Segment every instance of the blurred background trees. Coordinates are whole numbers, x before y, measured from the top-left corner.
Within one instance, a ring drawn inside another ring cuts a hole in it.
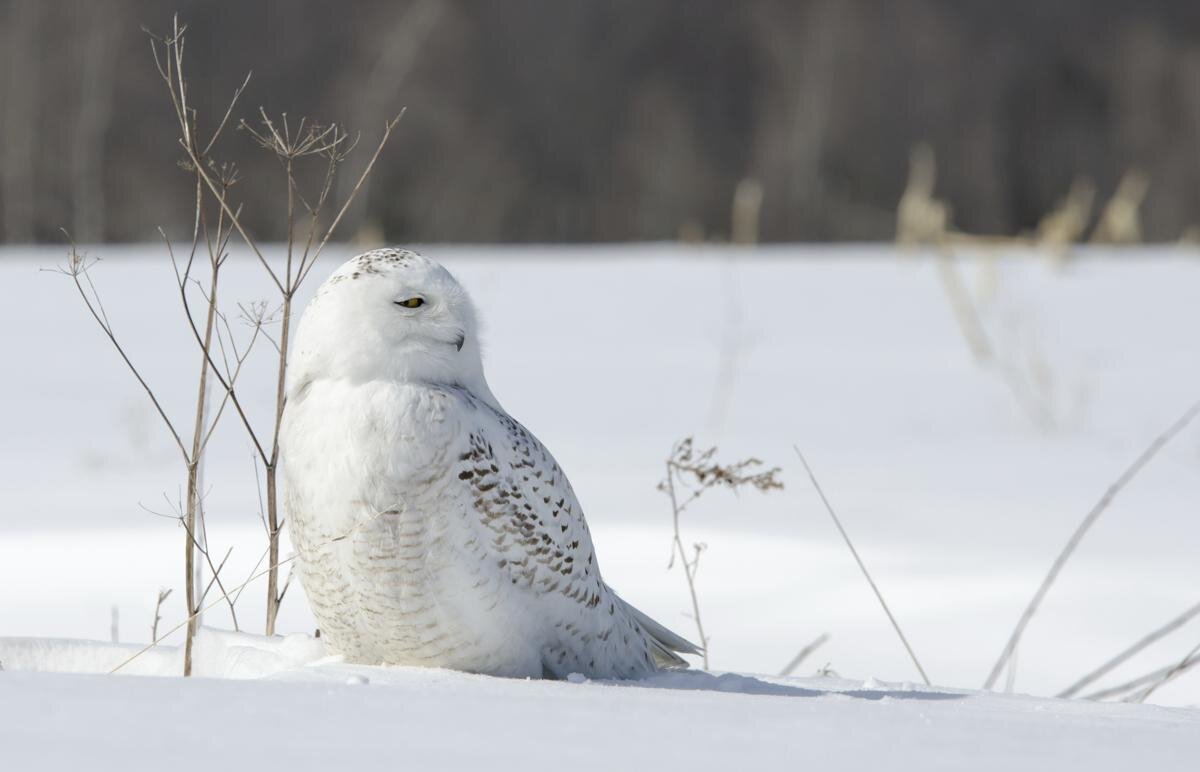
[[[141,26],[165,33],[175,10],[189,25],[194,95],[206,114],[215,115],[248,70],[255,71],[241,111],[290,109],[320,121],[340,121],[372,138],[402,105],[409,111],[348,224],[365,240],[517,242],[729,238],[733,193],[745,179],[762,186],[760,237],[766,241],[890,240],[913,148],[927,142],[937,160],[936,196],[950,204],[953,225],[976,233],[1015,234],[1031,230],[1077,186],[1094,186],[1097,212],[1131,169],[1146,183],[1139,235],[1153,241],[1175,241],[1200,222],[1200,5],[1190,0],[1013,0],[803,0],[571,0],[401,0],[364,2],[193,0],[0,0],[0,239],[7,242],[57,241],[63,225],[80,241],[154,240],[158,224],[177,234],[190,228],[190,188],[175,163],[181,156]],[[261,238],[283,239],[284,217],[271,216],[268,165],[244,135],[231,131],[217,155],[236,161],[255,184],[242,186]]]

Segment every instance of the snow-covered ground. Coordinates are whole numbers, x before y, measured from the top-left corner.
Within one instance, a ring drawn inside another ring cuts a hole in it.
[[[436,246],[424,251],[446,263],[472,292],[484,315],[487,371],[495,394],[558,456],[585,507],[605,577],[632,603],[692,636],[682,575],[669,571],[669,509],[656,487],[673,441],[692,434],[730,459],[752,454],[783,468],[783,492],[705,495],[684,517],[685,540],[706,543],[698,586],[714,669],[776,673],[804,643],[827,631],[832,637],[799,672],[826,666],[851,682],[779,680],[792,690],[860,689],[864,680],[917,681],[917,675],[803,474],[791,446],[803,449],[936,685],[978,689],[1050,562],[1084,514],[1125,466],[1200,394],[1200,255],[1172,248],[1087,252],[1061,270],[1034,254],[964,255],[958,269],[979,306],[998,364],[979,365],[964,340],[933,258],[880,247],[775,247],[754,252],[688,247],[488,248]],[[148,726],[201,717],[257,697],[273,705],[237,708],[283,718],[308,705],[307,718],[279,730],[316,759],[335,751],[318,718],[330,710],[364,716],[354,732],[383,726],[371,753],[454,736],[456,753],[509,760],[520,748],[514,726],[561,724],[563,742],[587,736],[592,717],[612,716],[592,740],[597,768],[636,758],[662,733],[674,733],[712,766],[753,745],[768,758],[837,764],[847,754],[928,747],[940,727],[962,729],[964,748],[1013,765],[1070,747],[1108,769],[1123,736],[1142,760],[1196,746],[1196,711],[1064,703],[1003,696],[857,698],[807,693],[732,695],[602,685],[503,683],[443,673],[372,673],[368,692],[355,691],[335,665],[298,668],[313,684],[196,684],[23,674],[7,662],[0,710],[25,715],[79,685],[75,698],[52,703],[66,721],[109,697]],[[179,586],[180,529],[164,513],[179,496],[180,466],[149,405],[61,276],[37,271],[62,262],[62,249],[0,249],[0,356],[7,374],[0,386],[0,636],[109,638],[111,607],[117,607],[121,641],[147,641],[158,588]],[[1200,425],[1171,443],[1106,512],[1055,585],[1019,650],[1014,691],[1049,696],[1200,599]],[[175,416],[186,417],[196,362],[173,291],[170,265],[158,247],[106,247],[93,274],[117,332]],[[250,449],[235,421],[226,421],[214,442],[206,472],[211,545],[218,556],[233,546],[226,576],[248,577],[264,545]],[[1099,685],[1114,684],[1179,660],[1200,640],[1195,621],[1119,668]],[[243,260],[231,263],[223,295],[233,303],[267,296],[259,269]],[[1150,701],[1174,707],[1200,704],[1200,672],[1156,691]],[[284,602],[281,630],[311,633],[313,623],[297,586]],[[270,410],[265,356],[243,383],[261,420]],[[242,628],[261,630],[262,582],[251,585],[237,606]],[[461,711],[477,717],[442,735],[424,731]],[[225,735],[259,736],[229,716],[213,717]],[[339,247],[313,271],[317,281],[351,252]],[[80,732],[83,741],[123,718],[106,714]],[[182,618],[178,592],[165,605],[163,629]],[[486,715],[494,717],[474,745],[461,738]],[[205,624],[231,628],[229,612],[216,608]],[[965,763],[962,756],[930,755],[931,766]],[[166,740],[151,739],[145,752],[166,754]],[[627,731],[627,743],[606,739],[612,730]]]
[[[664,673],[636,683],[508,680],[436,670],[351,666],[321,659],[318,644],[303,634],[271,641],[203,632],[197,646],[199,674],[223,679],[132,678],[9,671],[0,681],[0,761],[6,769],[284,769],[662,769],[979,770],[1191,770],[1200,751],[1200,710],[1066,701],[830,678],[777,678],[695,672]],[[129,653],[114,646],[64,642],[0,640],[0,656],[63,671],[112,667]],[[158,651],[134,663],[141,673],[170,673],[178,664],[177,652]]]

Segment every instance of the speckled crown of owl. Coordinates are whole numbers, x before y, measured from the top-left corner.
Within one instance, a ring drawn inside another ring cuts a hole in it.
[[[496,401],[484,379],[478,318],[469,294],[441,263],[411,250],[388,248],[365,252],[343,263],[321,286],[305,310],[296,336],[289,373],[289,392],[299,389],[312,372],[332,373],[351,379],[373,378],[462,386],[488,402]]]

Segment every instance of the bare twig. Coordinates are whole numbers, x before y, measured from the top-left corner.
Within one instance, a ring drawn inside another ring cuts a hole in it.
[[[294,577],[295,569],[295,564],[293,564],[289,570],[288,575],[279,591],[278,597],[280,602],[280,604],[285,597]]]
[[[673,543],[672,562],[677,553],[685,575],[692,607],[692,618],[696,625],[705,670],[709,668],[708,638],[704,630],[695,583],[695,575],[699,554],[698,547],[696,562],[688,562],[679,526],[679,517],[681,510],[676,497],[674,481],[674,472],[670,462],[668,462],[666,483],[667,491],[671,501],[673,518]]]
[[[195,618],[227,600],[226,594],[222,592],[222,596],[202,607],[195,612],[188,615],[185,619],[156,638],[110,670],[109,675],[118,672],[131,662],[156,646],[169,636],[192,623]],[[267,574],[270,570],[274,569],[295,559],[295,554],[281,561],[277,564],[269,567],[250,576],[246,581],[231,590],[235,592],[239,591],[257,579]]]
[[[201,156],[207,157],[213,146],[219,138],[228,122],[237,103],[248,84],[252,76],[252,72],[248,72],[242,84],[236,89],[220,122],[214,131],[210,139],[201,152]]]
[[[813,486],[863,574],[886,614],[892,626],[926,685],[931,685],[931,682],[876,584],[869,573],[842,524],[831,505],[807,461],[797,446],[793,446]]]
[[[1087,514],[1066,543],[1019,619],[1001,654],[984,684],[983,689],[991,689],[1016,649],[1025,630],[1058,575],[1085,535],[1117,496],[1157,454],[1168,442],[1190,424],[1200,411],[1200,402],[1196,402],[1152,441],[1106,490],[1099,500]]]
[[[1167,635],[1183,626],[1193,618],[1200,614],[1200,603],[1197,603],[1181,614],[1139,640],[1056,695],[1059,698],[1070,698],[1100,678],[1107,674],[1144,649]]]
[[[187,156],[189,169],[197,175],[225,213],[278,288],[282,292],[284,288],[254,239],[246,232],[223,192],[221,181],[214,178],[208,165],[207,152],[228,122],[223,119],[213,137],[201,151],[195,136],[195,111],[187,105],[187,82],[183,75],[183,60],[186,26],[180,26],[177,16],[173,24],[173,35],[161,39],[151,35],[151,47],[160,76],[166,85],[181,133],[179,144]],[[232,112],[234,106],[249,79],[247,74],[247,79],[235,93],[226,112]],[[165,66],[157,51],[160,43],[165,50]]]
[[[717,375],[712,394],[708,423],[711,431],[717,432],[722,429],[728,414],[740,363],[746,355],[745,349],[748,343],[744,329],[744,318],[737,253],[730,253],[725,265],[726,275],[721,283],[724,291],[724,312],[717,359]],[[757,208],[753,215],[757,223]],[[737,209],[735,204],[735,222]]]
[[[791,675],[811,654],[829,640],[830,636],[828,633],[823,633],[803,647],[789,663],[780,671],[779,676],[782,677]]]
[[[216,162],[209,155],[228,124],[249,80],[249,74],[234,93],[209,139],[200,140],[196,108],[191,103],[184,59],[186,27],[175,17],[170,36],[149,36],[155,66],[166,89],[179,132],[178,142],[187,160],[181,165],[194,175],[196,206],[192,246],[185,263],[177,260],[171,241],[162,235],[175,270],[179,295],[192,336],[202,355],[191,453],[177,437],[189,470],[188,501],[183,517],[189,536],[187,559],[192,561],[198,548],[215,574],[213,580],[226,597],[218,571],[204,545],[202,516],[197,482],[205,449],[227,405],[232,405],[253,445],[264,468],[265,503],[261,506],[268,534],[266,632],[271,635],[286,586],[278,587],[279,539],[284,524],[279,512],[277,477],[279,462],[279,436],[286,396],[287,357],[293,301],[300,286],[364,184],[403,113],[385,123],[382,138],[346,200],[318,240],[318,226],[338,168],[358,142],[338,124],[316,124],[303,117],[297,123],[285,113],[273,118],[260,106],[258,127],[240,121],[238,127],[279,160],[287,186],[286,212],[288,237],[283,265],[273,266],[243,222],[241,207],[230,200],[230,188],[240,180],[236,166]],[[218,308],[218,278],[231,234],[236,233],[257,259],[280,294],[278,338],[266,333],[266,303],[242,314],[250,320],[254,331],[244,349],[240,350],[227,319]],[[235,386],[243,365],[260,334],[268,339],[276,352],[275,407],[270,431],[255,429]],[[307,159],[321,159],[324,175],[315,197],[305,196],[297,183],[297,163]],[[210,270],[207,287],[191,276],[199,242],[203,241],[209,254]],[[296,218],[298,211],[307,212],[310,228],[297,261]],[[209,375],[224,390],[219,404],[211,414],[207,409]],[[205,308],[199,320],[193,313],[190,295],[196,287],[204,298]],[[195,632],[197,613],[190,614],[188,651]],[[205,217],[208,202],[216,208],[215,225]],[[187,596],[194,599],[196,587],[189,577]],[[102,307],[93,314],[105,322]]]
[[[192,613],[185,619],[159,636],[154,637],[151,642],[134,653],[110,670],[110,674],[116,673],[136,659],[159,644],[169,636],[188,625],[193,619],[223,602],[227,602],[230,593],[238,593],[234,597],[234,601],[245,588],[256,580],[295,560],[299,555],[294,554],[260,570],[253,569],[250,576],[242,583],[228,590],[222,590],[220,597]],[[360,530],[384,516],[398,514],[402,508],[394,508],[379,511],[353,526],[343,533],[314,545],[314,549],[346,540]]]
[[[185,461],[188,459],[188,453],[177,430],[160,403],[155,393],[132,362],[117,338],[108,319],[95,287],[90,278],[88,270],[96,261],[88,262],[85,255],[79,252],[72,241],[66,266],[56,270],[73,280],[79,294],[88,310],[146,394],[171,436]],[[63,231],[69,240],[70,236]]]
[[[185,594],[189,609],[194,609],[202,602],[202,598],[197,598],[195,583],[196,578],[195,553],[198,548],[208,558],[208,551],[196,537],[203,524],[197,521],[201,511],[199,484],[204,444],[206,434],[209,360],[216,317],[216,302],[220,263],[214,255],[211,260],[211,270],[208,300],[201,347],[202,351],[195,402],[192,446],[187,467],[187,485],[186,512],[182,521],[188,537],[185,547]],[[192,616],[189,623],[188,642],[185,649],[184,674],[191,675],[191,648],[197,631],[198,617]],[[196,205],[198,213],[202,210],[203,199],[197,194]],[[189,324],[195,328],[188,309]]]
[[[1178,677],[1200,662],[1200,644],[1196,644],[1178,664],[1168,670],[1141,692],[1125,699],[1126,701],[1142,703],[1159,688]]]
[[[1200,651],[1193,649],[1192,653],[1180,662],[1165,666],[1121,684],[1084,695],[1083,699],[1090,700],[1101,700],[1129,693],[1138,688],[1160,681],[1170,674],[1174,672],[1176,677],[1192,667],[1200,663]]]
[[[708,639],[703,626],[696,587],[696,578],[700,557],[707,545],[700,543],[693,544],[693,556],[689,561],[680,526],[680,514],[706,491],[715,487],[724,487],[736,491],[743,487],[751,487],[763,492],[783,488],[776,475],[781,471],[778,467],[759,472],[762,461],[752,457],[730,464],[721,464],[713,460],[717,449],[713,447],[700,451],[695,450],[693,440],[689,437],[675,445],[666,463],[666,476],[657,488],[667,494],[671,502],[673,527],[672,552],[667,569],[673,567],[677,557],[684,571],[692,607],[691,617],[696,625],[705,669],[709,668]],[[676,481],[691,488],[686,498],[681,498],[677,491]]]
[[[232,390],[240,375],[244,364],[260,335],[267,337],[263,335],[261,325],[254,327],[251,337],[242,351],[238,352],[235,344],[231,343],[231,346],[234,350],[234,363],[232,371],[228,373],[226,380],[230,388],[225,394],[213,415],[201,446],[201,452],[206,448],[226,406],[231,400]],[[222,320],[228,328],[228,324],[222,316]]]
[[[195,549],[204,557],[212,576],[205,588],[199,595],[195,603],[196,607],[202,603],[215,583],[222,592],[223,597],[228,597],[220,577],[222,571],[232,552],[232,547],[229,547],[219,564],[214,566],[209,549],[197,539],[195,534],[189,529],[186,520],[180,519]],[[231,599],[228,605],[232,623],[235,631],[240,631],[236,610],[234,603]]]
[[[945,293],[950,303],[961,332],[977,362],[987,362],[993,358],[994,352],[982,322],[958,271],[954,257],[946,246],[942,245],[936,252],[936,262]]]
[[[184,655],[184,676],[191,675],[191,650],[196,631],[195,600],[195,567],[194,560],[199,508],[198,478],[201,460],[202,431],[204,427],[207,365],[202,363],[199,379],[195,418],[195,428],[191,448],[185,447],[181,437],[153,391],[135,367],[119,342],[105,311],[98,292],[88,273],[89,264],[72,243],[66,267],[61,271],[72,278],[86,306],[150,399],[180,451],[187,474],[187,490],[186,511],[180,517],[188,532],[184,554],[185,588],[185,604],[190,619]],[[208,318],[208,336],[211,332],[214,305],[210,302]],[[212,287],[215,294],[217,269],[214,262]],[[196,206],[198,211],[202,201],[197,196]],[[196,219],[198,230],[200,221],[199,212]],[[193,252],[197,240],[194,235]],[[192,264],[189,258],[188,271]]]
[[[277,475],[279,451],[279,437],[286,400],[287,351],[291,329],[292,306],[295,294],[361,188],[403,113],[385,124],[383,135],[373,155],[352,191],[329,226],[316,249],[311,250],[321,209],[325,204],[336,166],[345,159],[347,134],[334,125],[327,128],[312,126],[305,133],[303,120],[295,132],[291,131],[286,114],[277,125],[260,109],[266,131],[250,130],[255,139],[283,162],[287,184],[287,243],[281,295],[280,328],[277,348],[276,397],[270,455],[264,457],[266,496],[266,518],[269,544],[268,563],[277,563],[282,523],[279,518]],[[328,160],[326,178],[315,207],[299,195],[293,171],[295,162],[302,157],[322,155]],[[267,591],[266,634],[273,634],[278,611],[286,589],[280,590],[277,570],[268,574]],[[308,237],[298,263],[294,262],[296,201],[298,197],[311,217]]]
[[[251,573],[252,575],[256,573],[260,565],[262,565],[269,552],[269,547],[264,549],[259,558],[251,569]],[[245,588],[245,583],[240,587],[235,589],[236,593],[233,599],[234,604],[236,604]]]
[[[172,591],[170,588],[163,588],[158,591],[154,613],[154,618],[151,631],[151,640],[157,639],[157,633],[158,625],[161,620],[161,609],[164,602],[170,595]]]
[[[975,360],[980,366],[994,370],[1012,395],[1019,408],[1040,428],[1050,428],[1055,422],[1054,408],[1047,395],[1040,393],[1037,384],[1029,384],[1019,365],[998,345],[1001,341],[992,339],[987,330],[981,310],[963,281],[954,251],[957,241],[947,232],[939,231],[930,235],[930,243],[935,247],[933,255],[942,285],[959,329]]]
[[[191,673],[191,647],[197,630],[199,614],[196,582],[199,572],[194,553],[201,552],[213,574],[211,583],[221,584],[220,567],[214,565],[205,543],[202,503],[199,487],[205,449],[227,404],[233,404],[250,437],[262,455],[266,457],[233,386],[257,334],[251,340],[244,355],[239,355],[231,336],[230,345],[234,348],[236,365],[231,367],[219,325],[229,326],[218,309],[219,274],[226,257],[226,246],[235,227],[246,238],[239,220],[240,208],[233,209],[228,202],[228,190],[239,180],[236,166],[215,163],[209,155],[228,123],[249,81],[249,75],[234,92],[222,117],[206,142],[199,139],[196,109],[189,104],[188,82],[184,74],[185,27],[174,17],[170,36],[160,38],[150,33],[150,44],[155,66],[165,86],[180,132],[179,143],[189,159],[184,168],[194,174],[195,212],[191,250],[181,272],[171,242],[162,234],[175,271],[181,301],[189,327],[201,353],[195,404],[194,425],[190,452],[184,452],[188,476],[186,510],[180,517],[187,535],[185,547],[185,590],[188,615],[188,634],[184,652],[184,675]],[[191,276],[198,246],[202,240],[208,251],[210,271],[207,289]],[[209,373],[225,388],[214,418],[208,411]],[[189,286],[194,283],[206,300],[202,323],[197,323],[189,299]],[[205,211],[205,190],[210,193],[218,206],[215,225],[210,226]],[[246,242],[271,274],[270,267],[251,239]],[[214,359],[214,340],[220,349],[224,370]],[[235,629],[239,626],[233,604],[229,606]]]
[[[236,393],[233,381],[222,372],[212,354],[211,339],[207,344],[205,335],[196,325],[192,315],[184,281],[180,281],[180,297],[193,337],[213,374],[224,391],[224,396],[234,407],[251,441],[262,458],[266,461],[268,457]],[[173,247],[165,232],[160,229],[160,233],[173,264],[176,263]]]
[[[370,160],[330,225],[327,229],[319,245],[308,261],[307,266],[302,262],[299,267],[296,286],[302,283],[343,218],[345,214],[356,198],[364,183],[371,173],[377,160],[393,131],[403,117],[406,110],[402,109],[400,113],[393,119],[385,123],[383,134]]]

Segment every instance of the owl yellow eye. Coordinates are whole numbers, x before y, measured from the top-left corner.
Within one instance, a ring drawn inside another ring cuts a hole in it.
[[[424,305],[425,301],[422,297],[414,297],[400,301],[393,301],[398,305],[407,308],[414,309]]]

